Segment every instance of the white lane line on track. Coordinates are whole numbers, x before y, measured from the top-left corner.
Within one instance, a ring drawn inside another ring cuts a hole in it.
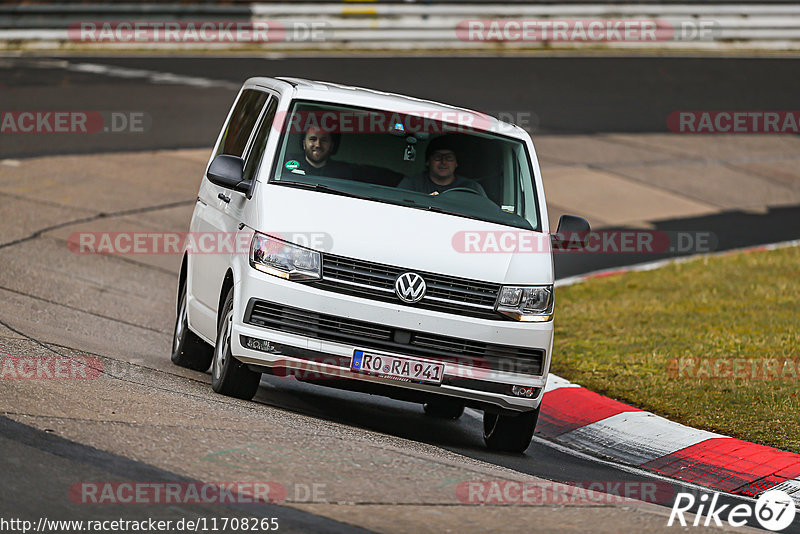
[[[756,503],[756,499],[747,496],[732,494],[727,492],[716,490],[697,484],[665,476],[633,466],[602,458],[582,452],[537,436],[533,436],[533,442],[553,449],[557,451],[574,457],[608,466],[631,474],[654,479],[666,482],[689,489],[705,492],[716,492],[734,498]],[[464,413],[478,420],[482,420],[482,414],[477,410],[470,408],[466,408]]]
[[[84,72],[114,77],[130,79],[143,78],[157,84],[173,84],[204,88],[215,87],[238,89],[242,86],[237,83],[200,77],[180,75],[174,73],[154,71],[142,69],[134,69],[89,63],[67,63],[67,70],[78,72]]]
[[[221,88],[238,90],[242,84],[223,80],[202,77],[182,75],[168,72],[163,72],[144,69],[138,69],[83,62],[79,63],[61,60],[32,60],[25,63],[44,68],[59,68],[74,72],[78,72],[125,79],[143,79],[155,84],[171,84],[202,88]]]

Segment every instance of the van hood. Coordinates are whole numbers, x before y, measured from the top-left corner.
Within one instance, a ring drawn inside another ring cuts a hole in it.
[[[252,203],[256,210],[255,230],[332,254],[421,271],[449,275],[456,277],[505,284],[544,285],[553,284],[553,268],[549,237],[545,234],[467,218],[327,193],[266,184],[261,188],[260,203]]]

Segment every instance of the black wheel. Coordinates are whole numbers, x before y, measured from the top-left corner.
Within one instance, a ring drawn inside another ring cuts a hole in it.
[[[251,400],[257,391],[262,373],[253,372],[243,363],[235,359],[231,352],[231,339],[233,319],[233,289],[231,289],[226,298],[220,318],[217,331],[217,339],[213,354],[212,377],[212,389],[216,392],[224,395],[246,400]]]
[[[432,417],[454,420],[460,418],[464,410],[464,404],[456,400],[446,399],[438,399],[424,404],[423,407],[425,414]]]
[[[205,372],[211,364],[213,356],[213,348],[188,328],[186,293],[186,287],[185,282],[180,289],[178,310],[173,337],[171,360],[176,365],[198,371]]]
[[[488,448],[501,451],[522,453],[527,449],[531,442],[539,413],[539,408],[535,410],[514,415],[501,415],[485,412],[483,417],[484,427],[484,440]]]

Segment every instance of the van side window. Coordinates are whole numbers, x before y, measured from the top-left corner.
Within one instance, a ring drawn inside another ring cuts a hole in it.
[[[254,90],[244,90],[240,96],[223,131],[224,132],[215,156],[222,154],[231,155],[242,157],[252,130],[269,95],[263,92]]]
[[[264,111],[260,125],[254,139],[245,163],[243,177],[246,180],[253,180],[259,166],[270,132],[275,115],[278,103],[278,99],[272,96]]]

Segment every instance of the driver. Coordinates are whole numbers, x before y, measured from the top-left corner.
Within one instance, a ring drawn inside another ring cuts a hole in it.
[[[432,195],[437,195],[450,189],[459,188],[465,188],[473,190],[481,195],[486,196],[484,189],[475,181],[454,173],[458,166],[456,153],[451,139],[447,136],[441,136],[431,140],[426,149],[426,169],[418,174],[405,176],[396,187]]]

